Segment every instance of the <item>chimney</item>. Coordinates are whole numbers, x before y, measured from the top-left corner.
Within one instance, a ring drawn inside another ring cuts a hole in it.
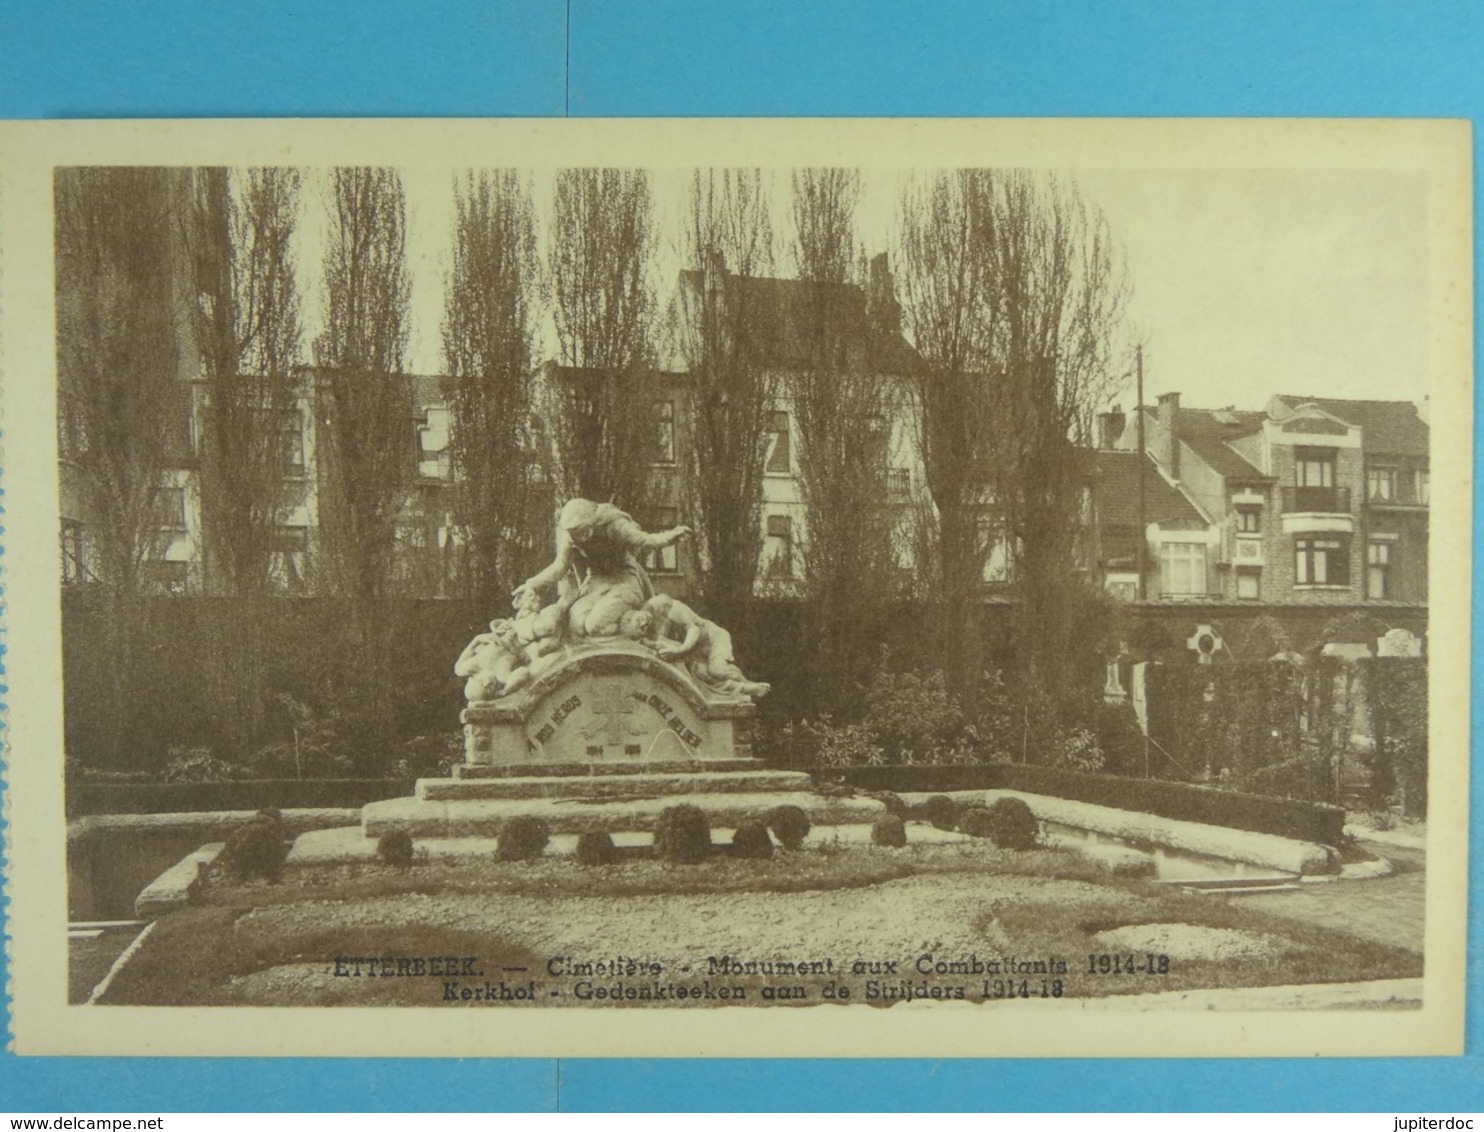
[[[1172,480],[1178,482],[1180,477],[1178,422],[1180,407],[1180,394],[1176,391],[1159,396],[1158,400],[1157,417],[1159,425],[1159,435],[1156,440],[1155,457],[1162,465]]]
[[[870,259],[867,298],[868,309],[875,324],[883,332],[889,335],[899,334],[901,330],[901,308],[895,297],[893,277],[889,268],[888,253],[881,252]]]
[[[1099,415],[1100,426],[1099,439],[1099,447],[1106,450],[1114,450],[1118,448],[1126,427],[1126,415],[1119,405],[1114,405],[1111,410]]]
[[[709,248],[703,253],[702,272],[702,285],[704,293],[713,295],[718,293],[723,286],[727,275],[725,257],[719,249]]]

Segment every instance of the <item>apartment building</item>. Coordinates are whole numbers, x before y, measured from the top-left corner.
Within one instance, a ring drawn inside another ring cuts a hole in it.
[[[1355,401],[1275,394],[1263,411],[1185,408],[1178,393],[1169,393],[1144,410],[1144,448],[1159,472],[1157,492],[1177,491],[1207,525],[1202,533],[1188,514],[1181,535],[1149,523],[1149,565],[1161,564],[1161,577],[1146,587],[1146,596],[1285,606],[1425,606],[1427,563],[1428,428],[1411,402]],[[1103,447],[1131,453],[1138,445],[1138,421],[1115,412],[1103,415]],[[1172,594],[1162,564],[1173,556],[1189,563]],[[1126,574],[1105,570],[1107,585],[1120,593],[1128,590]],[[1202,570],[1206,579],[1204,595],[1198,592]]]

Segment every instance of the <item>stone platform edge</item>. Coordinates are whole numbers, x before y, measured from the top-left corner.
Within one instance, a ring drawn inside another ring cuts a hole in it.
[[[1333,866],[1331,851],[1318,844],[1269,834],[1167,818],[1145,813],[1012,790],[954,791],[947,795],[958,802],[975,801],[987,804],[1001,797],[1017,797],[1029,805],[1037,819],[1135,842],[1141,842],[1189,853],[1237,861],[1300,875],[1329,872]],[[902,795],[909,802],[925,801],[929,794]]]

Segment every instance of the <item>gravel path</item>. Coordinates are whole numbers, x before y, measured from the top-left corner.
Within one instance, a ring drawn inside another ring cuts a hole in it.
[[[1422,869],[1423,854],[1412,850],[1374,844],[1370,848],[1391,860],[1398,871],[1393,876],[1360,880],[1336,880],[1323,883],[1302,884],[1293,889],[1240,897],[1243,906],[1256,908],[1289,919],[1335,929],[1365,939],[1423,953],[1426,873]]]
[[[838,964],[861,959],[911,959],[925,952],[960,954],[1005,946],[993,930],[976,932],[974,925],[990,916],[997,902],[1056,895],[1097,897],[1104,889],[1083,882],[1016,876],[925,875],[888,882],[870,888],[805,894],[745,893],[665,896],[664,900],[582,896],[504,896],[488,904],[476,904],[466,896],[413,894],[364,902],[332,903],[310,902],[254,910],[236,922],[239,935],[272,939],[285,929],[358,923],[437,924],[450,929],[494,932],[541,955],[601,958],[621,954],[677,970],[706,961],[706,957],[832,959]]]

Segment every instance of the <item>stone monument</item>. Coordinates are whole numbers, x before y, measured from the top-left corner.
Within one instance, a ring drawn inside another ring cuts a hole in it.
[[[684,802],[702,809],[714,829],[763,818],[777,805],[796,805],[820,826],[868,823],[885,810],[875,799],[818,795],[807,773],[766,769],[751,753],[748,724],[769,685],[750,680],[737,665],[729,633],[676,598],[655,592],[638,558],[642,551],[672,546],[691,532],[684,526],[651,534],[616,506],[574,498],[561,509],[552,563],[514,590],[514,617],[496,619],[464,649],[453,670],[465,680],[464,759],[450,778],[418,780],[415,796],[371,803],[362,810],[362,830],[368,838],[397,830],[421,839],[494,837],[515,816],[538,816],[554,834],[650,832],[666,807]]]
[[[560,511],[554,559],[514,591],[515,617],[498,619],[470,643],[454,667],[465,680],[465,763],[471,766],[596,764],[733,760],[746,750],[736,724],[752,716],[754,700],[769,691],[768,685],[748,680],[734,661],[730,634],[673,597],[656,593],[638,558],[641,551],[669,547],[690,533],[685,526],[650,534],[614,505],[573,498]]]

